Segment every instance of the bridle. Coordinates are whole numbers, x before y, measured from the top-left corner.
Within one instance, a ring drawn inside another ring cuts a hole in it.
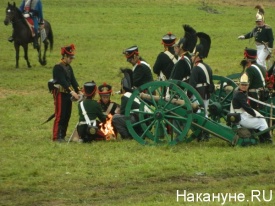
[[[15,19],[16,15],[16,10],[9,7],[8,9],[7,7],[6,13],[6,17],[4,21],[7,26],[9,23],[14,24],[20,21],[23,21],[21,20],[23,19],[19,18],[16,20],[15,21],[16,17]]]

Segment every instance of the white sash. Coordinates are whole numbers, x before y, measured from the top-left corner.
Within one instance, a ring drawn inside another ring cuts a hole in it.
[[[80,101],[80,106],[82,111],[82,115],[83,114],[86,121],[87,125],[91,126],[91,123],[93,123],[93,126],[96,126],[96,121],[94,120],[91,121],[88,116],[83,104],[83,100],[81,103]]]
[[[261,71],[258,66],[257,66],[254,64],[250,65],[255,68],[256,68],[256,69],[259,73],[261,77],[263,83],[263,87],[265,87],[265,80]]]

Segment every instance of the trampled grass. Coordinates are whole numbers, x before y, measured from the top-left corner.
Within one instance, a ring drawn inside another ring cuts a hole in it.
[[[205,1],[123,0],[106,0],[102,1],[90,0],[67,1],[63,0],[43,1],[45,18],[51,22],[54,33],[54,51],[47,56],[48,64],[44,67],[40,66],[37,60],[37,55],[30,45],[29,52],[32,68],[27,70],[21,49],[19,69],[15,69],[15,53],[12,45],[6,40],[11,33],[11,26],[0,25],[1,34],[0,69],[0,142],[0,205],[65,205],[137,205],[141,206],[170,205],[222,205],[222,199],[202,202],[199,198],[193,202],[191,196],[188,202],[182,196],[177,203],[177,189],[181,195],[185,190],[189,193],[218,194],[231,194],[231,203],[227,200],[224,205],[274,205],[275,187],[274,169],[275,155],[273,146],[260,145],[246,148],[232,147],[220,139],[212,138],[209,142],[180,144],[173,147],[165,146],[141,146],[135,141],[98,142],[91,144],[56,144],[51,141],[52,122],[41,125],[53,112],[53,100],[47,89],[47,81],[51,78],[53,65],[60,60],[60,46],[75,43],[77,51],[76,58],[72,64],[77,78],[80,84],[93,79],[99,84],[105,81],[113,85],[113,90],[118,92],[121,78],[118,74],[120,67],[130,67],[122,54],[122,50],[135,44],[139,46],[141,55],[153,66],[157,54],[162,50],[161,37],[170,30],[179,37],[183,35],[182,24],[189,24],[197,30],[207,32],[213,40],[209,56],[206,61],[217,75],[227,75],[241,71],[239,63],[243,56],[243,50],[246,46],[254,48],[253,41],[238,41],[236,37],[253,29],[254,23],[256,1]],[[275,29],[274,1],[261,1],[266,9],[266,21]],[[67,136],[72,132],[77,121],[76,103],[72,115]],[[251,199],[253,190],[261,191],[260,202],[256,198]],[[7,2],[0,1],[0,6],[4,14]],[[234,198],[234,194],[245,194],[244,200]],[[113,95],[113,99],[119,103],[120,95]],[[270,190],[273,193],[272,200],[268,202]]]

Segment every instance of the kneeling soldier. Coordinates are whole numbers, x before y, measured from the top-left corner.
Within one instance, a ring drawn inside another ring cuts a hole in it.
[[[83,88],[84,92],[84,96],[86,97],[83,101],[79,103],[78,107],[79,115],[79,123],[77,127],[77,130],[79,135],[83,141],[84,142],[90,142],[96,140],[103,140],[104,136],[98,128],[98,123],[96,119],[98,118],[101,122],[105,122],[106,120],[106,115],[103,114],[101,107],[98,102],[94,99],[97,89],[96,83],[93,80],[92,82],[88,82],[84,84]]]
[[[238,89],[234,91],[232,102],[231,113],[240,113],[241,118],[240,125],[244,127],[249,129],[253,129],[261,131],[265,130],[269,127],[268,126],[266,121],[261,114],[252,108],[247,102],[248,97],[247,92],[249,84],[248,78],[247,73],[243,74],[240,80],[240,84]],[[259,138],[261,143],[272,143],[272,140],[269,132],[267,132],[259,136]]]

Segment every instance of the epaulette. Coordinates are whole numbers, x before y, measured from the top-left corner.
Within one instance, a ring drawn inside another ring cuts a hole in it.
[[[267,24],[265,24],[265,28],[268,29],[272,29],[270,28],[272,27]]]

